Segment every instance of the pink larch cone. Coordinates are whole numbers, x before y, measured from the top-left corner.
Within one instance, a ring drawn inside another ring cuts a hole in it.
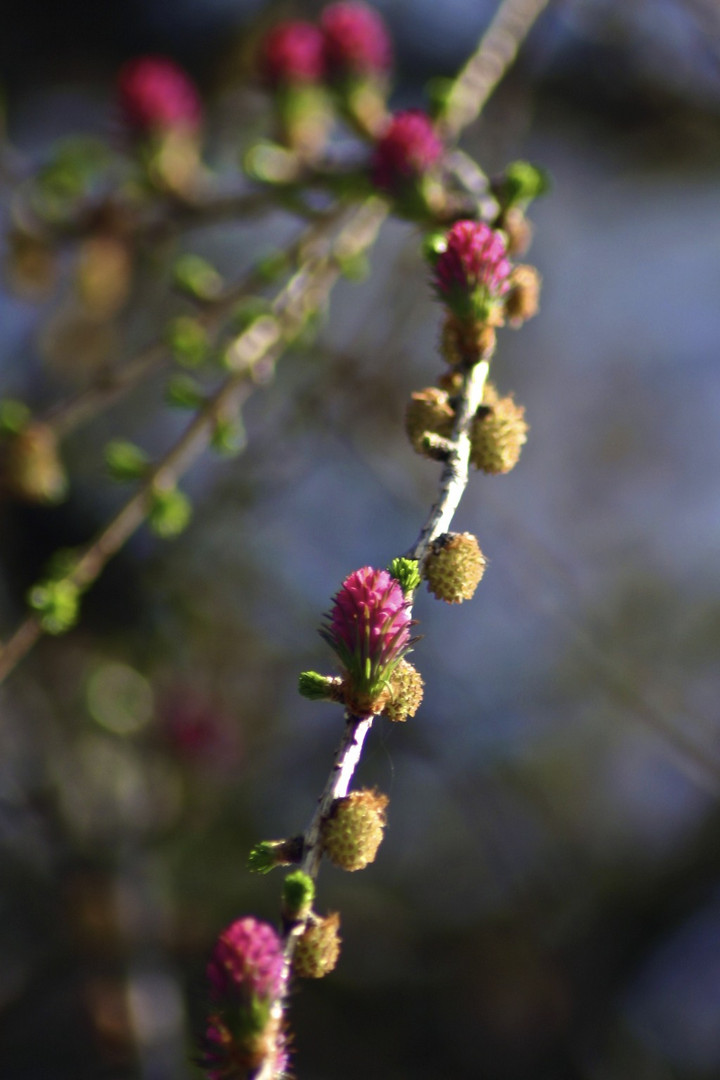
[[[383,74],[390,68],[392,60],[392,49],[390,39],[383,20],[374,9],[361,2],[340,2],[331,5],[323,12],[320,25],[324,38],[324,52],[329,72],[336,76],[369,76]]]
[[[364,567],[349,575],[338,592],[327,622],[320,632],[339,657],[346,677],[346,698],[348,706],[362,712],[372,712],[379,695],[387,688],[395,666],[410,648],[411,617],[408,603],[400,585],[387,571]]]
[[[394,192],[423,177],[440,159],[444,148],[429,116],[420,109],[411,109],[395,114],[376,144],[371,165],[373,183],[382,190]]]
[[[202,108],[199,96],[193,83],[183,70],[170,59],[159,56],[147,56],[135,58],[126,63],[119,73],[117,87],[119,108],[127,127],[139,134],[148,134],[172,131],[196,131],[200,126],[202,119]]]
[[[455,223],[447,234],[446,247],[438,256],[434,268],[433,285],[438,296],[459,318],[483,318],[490,307],[508,291],[511,267],[507,257],[506,243],[501,233],[481,221],[463,220]]]

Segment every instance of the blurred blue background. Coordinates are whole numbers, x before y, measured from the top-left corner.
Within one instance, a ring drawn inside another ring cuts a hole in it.
[[[359,780],[390,795],[389,828],[376,864],[359,876],[322,869],[319,908],[341,912],[345,950],[335,974],[292,995],[295,1068],[301,1080],[450,1076],[467,1080],[707,1080],[720,1076],[720,670],[719,342],[720,16],[712,0],[564,0],[542,15],[517,65],[462,143],[491,174],[521,156],[550,171],[553,191],[532,208],[536,236],[528,257],[544,275],[541,314],[519,331],[502,331],[492,378],[525,405],[532,432],[518,467],[507,477],[474,476],[455,523],[477,535],[490,566],[472,603],[448,609],[423,593],[416,608],[421,638],[412,657],[427,682],[424,705],[408,725],[374,729]],[[316,342],[294,349],[244,411],[249,446],[236,461],[203,457],[186,478],[196,511],[188,531],[170,545],[139,533],[90,593],[81,625],[65,637],[43,641],[2,687],[0,778],[0,1074],[4,1080],[182,1080],[198,1074],[191,1060],[204,1009],[203,965],[218,929],[246,911],[275,921],[280,879],[249,876],[244,860],[256,839],[297,833],[309,817],[340,733],[340,712],[297,698],[297,672],[330,665],[316,628],[343,576],[361,564],[383,565],[413,542],[435,493],[437,466],[414,455],[402,432],[405,401],[437,377],[439,320],[413,227],[391,221],[373,252],[367,281],[339,284]],[[257,19],[318,12],[319,6],[160,1],[95,7],[13,1],[1,47],[10,140],[23,165],[44,161],[56,138],[80,132],[116,140],[112,78],[123,58],[146,50],[171,53],[196,76],[209,104],[208,158],[232,172],[240,145],[261,130],[261,96],[240,90]],[[2,502],[0,612],[4,638],[20,620],[22,596],[55,548],[86,541],[124,497],[104,480],[102,447],[118,434],[160,453],[187,420],[163,408],[159,375],[67,438],[62,451],[73,482],[68,500],[52,508]],[[163,274],[148,266],[142,295],[107,325],[82,321],[66,284],[32,303],[12,279],[0,299],[2,391],[41,410],[87,385],[106,350],[128,353],[154,337],[169,311]],[[425,80],[455,71],[490,18],[494,3],[391,0],[379,5],[397,41],[397,104],[422,105]],[[180,250],[201,250],[231,279],[289,235],[291,220],[283,213],[248,224],[212,226],[180,238]]]

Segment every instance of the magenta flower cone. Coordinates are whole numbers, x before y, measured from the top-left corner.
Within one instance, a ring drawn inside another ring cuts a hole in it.
[[[338,656],[344,670],[346,699],[349,708],[359,713],[371,713],[378,707],[380,695],[386,690],[395,667],[410,647],[411,616],[408,603],[400,585],[387,571],[365,567],[348,575],[337,595],[326,625],[320,630],[321,634]]]
[[[375,146],[372,162],[372,178],[376,186],[384,191],[395,192],[412,182],[421,179],[443,155],[443,144],[436,132],[429,116],[418,108],[396,113]]]
[[[269,924],[248,916],[231,924],[218,938],[207,969],[214,1010],[209,1018],[203,1046],[202,1061],[208,1080],[251,1080],[262,1066],[271,1065],[274,1076],[281,1074],[287,1063],[286,1043],[280,1020],[273,1012],[272,1003],[283,991],[283,949],[279,936]]]
[[[197,131],[202,121],[202,108],[199,96],[191,80],[181,68],[170,59],[159,56],[144,56],[128,61],[121,70],[118,77],[118,99],[120,110],[128,127],[139,134],[174,131]]]
[[[511,268],[503,235],[485,223],[471,220],[463,220],[455,223],[447,234],[446,248],[438,257],[435,265],[433,283],[437,295],[459,318],[484,318],[490,307],[508,291]]]

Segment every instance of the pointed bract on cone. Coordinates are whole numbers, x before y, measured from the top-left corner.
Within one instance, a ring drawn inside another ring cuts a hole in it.
[[[335,597],[335,603],[320,633],[338,656],[344,670],[344,697],[347,708],[357,715],[368,715],[380,709],[395,667],[411,645],[410,633],[411,617],[408,602],[400,585],[387,571],[364,567],[350,574]]]

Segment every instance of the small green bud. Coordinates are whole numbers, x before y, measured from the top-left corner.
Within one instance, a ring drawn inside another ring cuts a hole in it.
[[[39,614],[42,627],[46,632],[56,635],[66,632],[76,623],[79,615],[79,588],[68,580],[46,580],[33,585],[28,594],[28,603]]]
[[[337,693],[341,685],[342,680],[336,677],[325,676],[313,671],[307,671],[300,674],[298,684],[298,690],[300,695],[310,700],[319,701],[338,700]]]
[[[30,419],[31,415],[29,407],[19,400],[9,398],[0,401],[0,430],[9,434],[17,434],[26,426]]]
[[[188,524],[192,513],[192,508],[189,500],[182,492],[175,488],[155,488],[152,492],[150,507],[148,515],[148,523],[152,531],[158,536],[164,539],[172,538],[180,534]]]
[[[287,875],[283,884],[283,912],[286,918],[293,920],[305,918],[309,914],[315,895],[315,885],[311,877],[301,870],[296,870]]]
[[[137,445],[125,440],[113,440],[105,447],[105,462],[112,479],[123,483],[136,481],[144,477],[149,467],[149,458]]]
[[[248,867],[252,872],[265,874],[277,866],[286,866],[299,862],[302,856],[303,844],[302,835],[285,840],[275,841],[261,841],[251,849],[248,859]]]
[[[166,389],[166,402],[173,407],[197,410],[205,403],[205,397],[202,389],[193,377],[185,374],[177,374],[169,379]]]
[[[432,231],[425,236],[423,240],[422,249],[423,256],[430,265],[434,267],[440,255],[444,253],[447,248],[447,235],[446,231]]]
[[[296,154],[275,143],[267,141],[260,141],[250,148],[245,156],[243,164],[246,172],[251,178],[270,184],[288,184],[299,178],[300,165]]]
[[[391,562],[388,568],[390,575],[398,581],[402,588],[405,595],[408,596],[415,592],[421,583],[422,580],[417,560],[410,559],[403,557],[396,557]]]
[[[454,84],[453,80],[446,77],[439,76],[430,79],[426,85],[426,91],[429,103],[429,109],[430,115],[434,117],[441,116],[446,110],[451,93]]]
[[[227,417],[217,420],[211,436],[211,446],[217,452],[227,456],[233,456],[243,451],[247,444],[247,437],[244,425],[240,417],[232,418]]]
[[[509,164],[497,182],[493,185],[498,196],[505,208],[521,203],[525,205],[548,191],[550,184],[548,173],[526,161],[521,160]]]
[[[187,254],[182,256],[176,261],[173,273],[176,286],[199,300],[215,300],[223,290],[223,279],[217,270],[206,260],[200,256],[193,254]]]
[[[196,367],[201,365],[207,358],[209,347],[206,329],[196,319],[189,316],[179,316],[169,323],[166,332],[167,343],[177,363],[185,367]]]

